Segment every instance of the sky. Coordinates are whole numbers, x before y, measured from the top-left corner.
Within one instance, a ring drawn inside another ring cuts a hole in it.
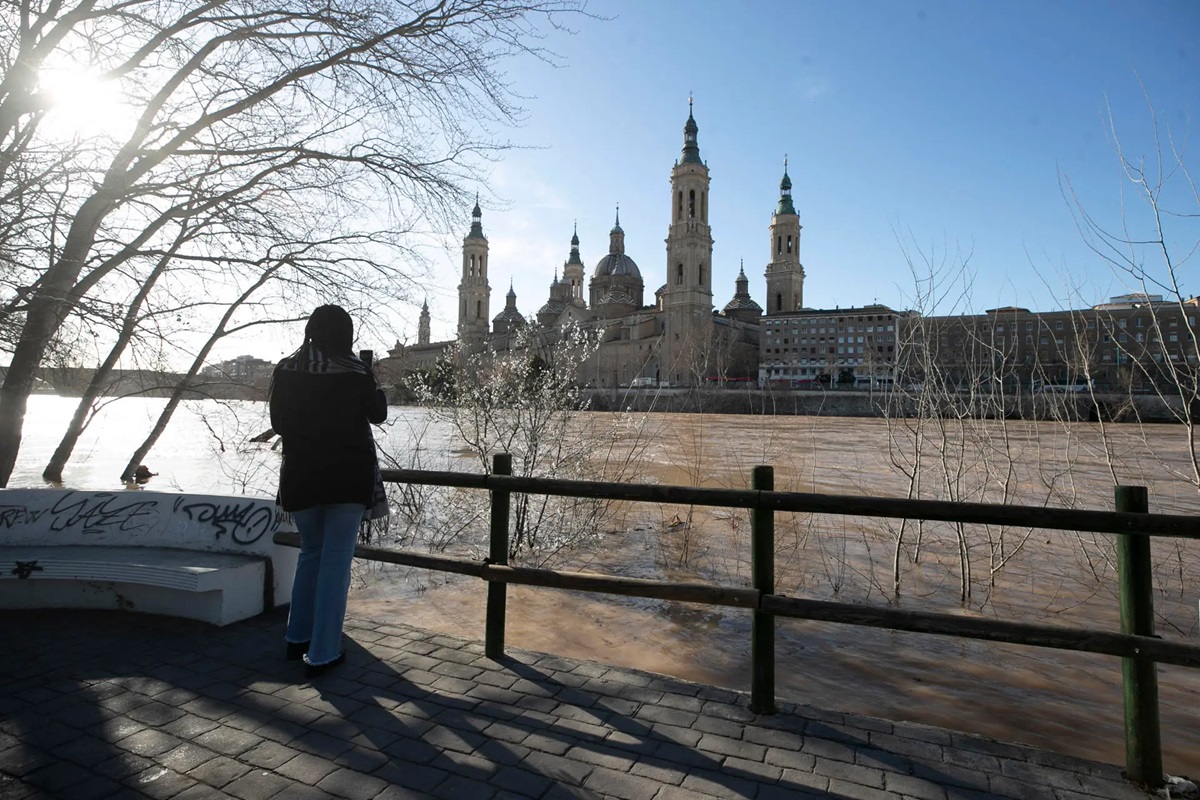
[[[665,280],[670,171],[681,150],[689,97],[693,98],[701,156],[710,168],[714,306],[728,303],[743,262],[752,296],[764,306],[768,232],[786,156],[802,230],[800,254],[806,273],[804,305],[818,309],[878,303],[911,309],[916,289],[910,259],[923,275],[925,256],[952,272],[968,253],[969,296],[954,312],[1013,305],[1039,310],[1085,306],[1139,288],[1124,280],[1086,248],[1062,188],[1066,177],[1086,211],[1107,226],[1127,220],[1135,239],[1147,233],[1146,220],[1124,183],[1111,125],[1128,155],[1155,157],[1154,119],[1193,165],[1200,95],[1200,2],[1181,2],[873,1],[592,0],[588,10],[602,19],[573,19],[570,33],[554,32],[543,43],[558,54],[557,66],[524,57],[502,65],[527,114],[521,126],[500,133],[518,147],[503,154],[478,188],[490,253],[491,315],[502,310],[511,280],[519,310],[529,318],[547,299],[550,284],[566,259],[575,222],[588,275],[605,253],[618,202],[627,251],[641,269],[648,299]],[[434,341],[454,336],[461,238],[453,238],[431,255],[435,273],[401,325],[400,338],[415,342],[419,304],[429,301]],[[1182,255],[1199,241],[1196,219],[1171,218],[1167,236]],[[1176,174],[1162,196],[1170,208],[1200,212],[1194,191]],[[1183,263],[1183,293],[1200,293],[1194,264]],[[461,237],[470,229],[470,208],[463,208]]]

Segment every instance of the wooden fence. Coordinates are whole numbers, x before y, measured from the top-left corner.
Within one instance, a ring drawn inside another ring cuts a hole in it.
[[[1153,789],[1163,785],[1156,663],[1200,667],[1200,646],[1162,640],[1154,635],[1150,538],[1156,536],[1200,539],[1200,517],[1148,513],[1148,495],[1145,487],[1116,487],[1115,511],[1068,510],[1039,507],[774,491],[773,467],[754,467],[748,490],[580,481],[511,476],[511,456],[495,455],[490,474],[411,470],[383,470],[384,481],[487,490],[491,498],[489,558],[482,561],[359,545],[356,554],[359,558],[480,577],[488,582],[484,648],[488,657],[500,658],[505,648],[506,587],[509,583],[751,609],[751,710],[765,714],[775,712],[775,622],[780,616],[1112,655],[1122,658],[1127,777]],[[892,609],[776,595],[774,588],[774,513],[795,512],[1017,526],[1117,535],[1121,632],[965,618],[951,614]],[[743,508],[751,510],[751,588],[631,578],[599,574],[508,566],[509,502],[512,493],[520,493],[654,503]],[[299,547],[297,533],[275,533],[276,543]]]

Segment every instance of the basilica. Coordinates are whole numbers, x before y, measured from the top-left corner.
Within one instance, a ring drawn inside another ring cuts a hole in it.
[[[642,269],[625,250],[625,236],[618,213],[609,235],[608,253],[597,262],[589,279],[580,255],[578,235],[572,235],[569,255],[551,283],[546,301],[530,320],[517,310],[515,293],[510,286],[503,309],[491,316],[488,241],[483,231],[481,209],[476,201],[470,231],[463,240],[461,278],[458,288],[457,342],[431,342],[428,304],[421,311],[416,345],[397,345],[388,353],[402,369],[429,368],[448,347],[458,344],[471,348],[509,349],[515,332],[523,326],[537,326],[543,341],[552,341],[566,327],[573,324],[595,333],[602,343],[594,356],[581,369],[580,382],[597,387],[662,385],[693,386],[707,383],[757,379],[759,374],[760,320],[765,310],[751,298],[744,269],[738,274],[732,299],[719,310],[713,305],[712,268],[713,239],[709,219],[710,172],[699,151],[698,126],[689,107],[682,151],[671,170],[671,220],[666,236],[666,261],[651,274],[654,295],[648,303]],[[791,198],[791,184],[785,165],[778,204],[770,225],[771,260],[766,268],[767,314],[785,314],[802,308],[804,271],[799,259],[800,222]]]

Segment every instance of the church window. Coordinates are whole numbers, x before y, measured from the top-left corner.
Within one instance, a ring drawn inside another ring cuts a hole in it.
[[[776,293],[776,311],[783,311],[783,302],[781,293]]]
[[[469,256],[469,276],[474,278],[475,274],[475,257],[473,254]]]
[[[482,302],[477,299],[476,308],[476,317],[478,318],[482,317]]]
[[[788,234],[787,239],[787,253],[791,255],[793,248],[792,236]]]
[[[777,237],[777,254],[782,254],[782,237]]]
[[[701,196],[701,217],[702,221],[707,222],[707,193],[702,191]]]
[[[705,280],[704,275],[704,268],[702,264],[699,267],[698,276],[698,280],[701,285],[703,285]]]
[[[677,264],[676,283],[678,284],[682,284],[684,279],[684,268],[682,264]]]
[[[677,222],[682,218],[683,208],[683,193],[681,189],[677,196],[677,205],[675,218]]]
[[[695,190],[689,190],[688,207],[688,218],[690,219],[696,217],[696,203]]]

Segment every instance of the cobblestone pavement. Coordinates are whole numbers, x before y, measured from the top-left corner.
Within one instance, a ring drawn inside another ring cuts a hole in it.
[[[283,659],[283,617],[277,613],[220,629],[188,621],[116,612],[4,612],[0,620],[0,790],[1,798],[179,798],[183,800],[305,798],[620,798],[624,800],[699,798],[913,798],[920,800],[1146,798],[1123,780],[1117,767],[920,725],[892,722],[783,703],[777,716],[754,716],[744,694],[636,671],[516,650],[498,663],[484,657],[482,643],[355,617],[347,622],[347,664],[313,681],[305,681],[301,664]]]

